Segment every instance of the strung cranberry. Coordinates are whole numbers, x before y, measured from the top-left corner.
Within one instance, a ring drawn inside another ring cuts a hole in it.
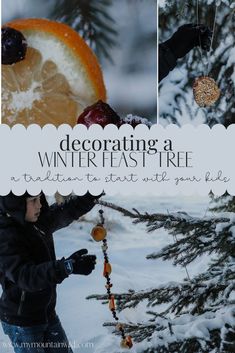
[[[89,127],[93,124],[98,124],[104,127],[109,124],[113,124],[117,125],[119,124],[121,120],[117,113],[106,103],[102,102],[104,101],[99,100],[94,104],[86,108],[85,109],[82,114],[78,117],[77,123],[79,124],[80,123],[85,125]]]
[[[107,290],[111,288],[113,286],[109,281],[109,283],[104,286],[107,288]]]
[[[124,348],[130,349],[133,345],[131,337],[125,335],[125,332],[122,324],[118,324],[119,319],[116,312],[116,305],[114,296],[111,292],[110,288],[114,285],[111,282],[110,275],[112,271],[112,268],[108,258],[107,251],[108,247],[106,239],[103,239],[102,252],[103,250],[104,260],[104,264],[103,275],[106,279],[106,284],[105,286],[107,290],[107,295],[108,299],[109,309],[111,311],[113,318],[117,323],[117,327],[120,332],[121,336],[122,336],[121,347]],[[95,229],[98,227],[103,228],[105,221],[102,210],[99,210],[100,217],[101,221],[95,228]]]
[[[119,127],[125,124],[129,124],[134,128],[140,124],[144,124],[150,127],[151,123],[146,119],[141,118],[136,116],[128,116],[122,120],[119,116],[108,104],[100,100],[94,104],[86,108],[85,109],[82,114],[78,117],[77,122],[79,124],[83,124],[89,128],[92,124],[98,124],[104,127],[109,124],[113,124]]]
[[[1,31],[1,46],[2,54],[1,56],[3,65],[11,65],[16,63],[24,59],[26,54],[27,47],[27,43],[25,38],[22,33],[17,30],[14,29],[9,27],[3,27]]]

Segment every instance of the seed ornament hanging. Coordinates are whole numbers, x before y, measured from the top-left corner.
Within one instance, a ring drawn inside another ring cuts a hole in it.
[[[208,107],[214,104],[219,98],[221,93],[214,79],[208,76],[209,74],[209,66],[214,36],[215,30],[216,17],[218,8],[217,3],[214,17],[214,21],[213,26],[212,35],[209,52],[207,55],[207,67],[206,72],[205,74],[201,76],[196,78],[193,84],[193,90],[194,98],[197,104],[201,107]],[[197,0],[197,24],[199,24],[199,0]],[[202,59],[202,53],[201,40],[199,35],[199,48],[201,57]]]
[[[208,76],[202,76],[197,78],[196,78],[193,85],[193,90],[194,98],[196,102],[200,107],[204,107],[213,105],[218,99],[220,96],[220,90],[217,85],[214,79]]]
[[[122,339],[120,344],[121,348],[125,348],[128,349],[132,348],[133,344],[131,336],[125,334],[124,325],[119,322],[119,318],[117,316],[116,309],[115,298],[111,291],[112,285],[110,276],[112,269],[107,252],[108,248],[107,239],[107,232],[104,226],[105,221],[103,213],[105,213],[101,208],[99,211],[100,222],[92,229],[91,234],[92,238],[97,242],[103,242],[102,246],[101,246],[104,258],[104,264],[103,275],[106,279],[106,283],[105,287],[107,291],[109,302],[109,309],[112,313],[113,317],[116,321],[116,330],[121,333]]]

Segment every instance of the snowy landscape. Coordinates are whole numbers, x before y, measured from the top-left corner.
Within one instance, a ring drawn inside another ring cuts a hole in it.
[[[105,294],[105,279],[103,275],[103,259],[100,244],[93,241],[90,235],[91,229],[99,219],[98,215],[99,205],[78,222],[73,222],[69,227],[60,230],[54,234],[57,258],[65,257],[82,248],[87,248],[91,254],[97,254],[97,265],[95,271],[89,276],[71,276],[58,286],[58,296],[57,311],[72,346],[75,353],[116,353],[120,351],[120,337],[113,334],[111,328],[103,327],[103,322],[113,322],[112,317],[107,305],[103,305],[95,300],[86,300],[86,297],[94,293]],[[111,276],[114,292],[126,292],[130,289],[139,290],[154,287],[172,281],[181,280],[186,277],[185,269],[181,267],[174,267],[170,261],[154,260],[147,260],[146,255],[160,249],[173,241],[172,235],[162,230],[147,234],[145,225],[133,225],[131,219],[121,215],[116,211],[103,207],[108,233],[108,251],[113,270]],[[121,196],[111,197],[105,196],[102,200],[112,202],[129,210],[134,207],[142,212],[159,213],[186,211],[192,216],[204,217],[208,214],[209,199],[196,197],[181,197],[177,198],[165,197],[154,198],[150,196],[143,198],[137,196],[129,197],[127,201]],[[126,323],[130,321],[134,323],[145,321],[149,317],[145,312],[147,306],[143,303],[133,310],[126,310],[118,314],[120,321]],[[197,260],[194,265],[188,267],[191,276],[203,271],[208,261],[208,256]],[[146,342],[134,345],[132,352],[142,352],[146,347]],[[0,329],[0,347],[9,340]],[[13,353],[12,348],[4,348],[3,353]]]
[[[151,347],[183,341],[180,349],[160,351],[192,353],[184,349],[184,342],[193,337],[200,342],[200,347],[194,346],[193,353],[226,353],[235,351],[235,289],[234,284],[235,274],[234,255],[235,243],[235,198],[223,198],[217,201],[217,205],[225,204],[218,213],[210,211],[210,197],[179,197],[162,196],[157,198],[147,194],[144,198],[137,194],[125,199],[121,194],[114,197],[104,196],[103,200],[108,201],[131,211],[133,207],[142,213],[181,214],[187,220],[186,213],[203,221],[212,216],[226,219],[221,223],[213,223],[212,234],[203,224],[199,240],[197,236],[197,228],[185,235],[185,242],[182,246],[181,256],[187,255],[187,246],[192,250],[192,257],[197,249],[187,243],[192,232],[195,236],[195,241],[201,241],[199,255],[185,267],[180,265],[174,266],[172,260],[146,259],[147,255],[159,252],[163,248],[176,242],[169,229],[161,228],[148,234],[145,223],[133,224],[131,219],[112,209],[103,207],[108,233],[108,253],[112,267],[111,279],[114,293],[126,293],[131,289],[137,292],[182,283],[186,278],[190,278],[189,284],[195,289],[195,276],[208,274],[208,278],[203,277],[202,284],[195,296],[195,302],[184,306],[177,316],[177,310],[169,313],[169,317],[175,325],[173,335],[162,318],[156,317],[154,323],[163,324],[163,329],[154,332],[149,341],[145,339],[138,343],[134,339],[133,353],[158,352]],[[71,276],[58,286],[57,311],[75,353],[116,353],[123,352],[120,347],[120,336],[114,335],[113,328],[102,325],[113,320],[108,305],[94,299],[86,300],[88,296],[95,294],[106,295],[105,280],[103,276],[103,256],[100,244],[93,241],[90,235],[92,227],[98,222],[98,205],[92,211],[78,221],[54,234],[57,258],[67,257],[78,249],[87,248],[89,253],[97,255],[97,265],[95,271],[89,276]],[[222,98],[215,107],[199,109],[193,100],[192,89],[192,81],[206,63],[199,62],[197,50],[187,56],[187,62],[181,62],[160,84],[160,123],[166,125],[172,122],[181,126],[186,123],[197,125],[205,123],[211,126],[218,122],[227,126],[234,121],[234,77],[235,73],[234,36],[234,14],[235,2],[230,0],[219,1],[203,0],[200,8],[202,19],[211,26],[215,12],[215,5],[220,7],[216,19],[215,46],[211,56],[212,72],[224,93]],[[111,13],[115,19],[119,34],[119,45],[113,51],[114,65],[103,62],[104,77],[107,87],[109,104],[124,116],[129,113],[138,114],[153,121],[156,111],[156,47],[144,40],[154,33],[156,22],[156,12],[142,0],[130,1],[120,0],[123,6],[119,7],[120,1],[114,1]],[[160,25],[160,42],[168,39],[178,27],[188,21],[195,21],[195,1],[191,7],[182,1],[176,2],[159,0],[161,18],[167,15],[168,20],[164,22],[165,27]],[[56,0],[38,2],[37,0],[2,0],[4,22],[16,17],[48,16]],[[121,322],[143,325],[152,317],[145,312],[151,310],[159,312],[166,307],[166,303],[147,308],[148,300],[144,300],[133,309],[125,309],[117,314]],[[9,341],[0,328],[0,351],[4,353],[12,353],[13,349],[8,346]],[[200,295],[204,295],[204,289],[206,293],[202,305],[193,315],[190,311]],[[226,333],[230,334],[231,350],[220,348],[227,339]],[[212,258],[219,259],[218,265],[207,270]],[[216,348],[209,349],[210,344],[215,344],[219,336],[221,341]],[[182,13],[176,15],[175,5],[179,6]],[[139,49],[145,41],[145,52]],[[207,295],[206,289],[212,290],[212,295]],[[224,285],[223,289],[217,291],[218,285]],[[218,336],[213,336],[215,329],[219,331]],[[177,296],[173,296],[173,301],[177,302]],[[182,290],[182,297],[188,292]],[[178,231],[177,236],[182,237]]]

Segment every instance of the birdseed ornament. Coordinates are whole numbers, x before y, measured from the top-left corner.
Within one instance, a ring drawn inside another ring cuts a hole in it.
[[[105,221],[103,213],[105,213],[101,208],[99,211],[100,222],[92,229],[91,234],[92,238],[97,242],[103,241],[102,247],[101,245],[104,258],[104,264],[103,275],[106,279],[106,288],[109,301],[109,309],[112,313],[113,317],[116,321],[116,330],[121,333],[122,339],[120,344],[121,348],[131,349],[133,345],[132,338],[131,336],[125,334],[124,325],[119,322],[119,318],[117,317],[115,299],[114,295],[111,292],[112,285],[110,275],[112,271],[112,267],[109,261],[109,258],[107,253],[108,247],[107,241],[106,236],[107,238],[107,232],[104,226]]]
[[[193,85],[193,92],[194,98],[197,104],[201,107],[207,107],[211,106],[219,99],[221,92],[217,84],[214,79],[208,76],[212,47],[215,32],[216,18],[218,7],[216,3],[213,27],[212,32],[212,36],[210,46],[209,53],[207,53],[207,66],[205,69],[206,74],[195,79]],[[199,0],[197,0],[197,24],[199,24]],[[199,49],[202,60],[203,56],[200,35],[199,37],[199,44],[200,42]]]
[[[220,95],[220,90],[217,85],[214,79],[210,77],[206,76],[203,76],[196,78],[193,85],[193,90],[194,98],[197,104],[201,107],[211,106],[212,105],[219,99]]]

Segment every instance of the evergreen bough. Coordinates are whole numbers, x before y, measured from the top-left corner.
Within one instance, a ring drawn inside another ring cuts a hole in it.
[[[102,205],[112,208],[126,216],[132,218],[134,224],[144,223],[148,232],[155,232],[159,229],[164,228],[173,236],[173,242],[159,251],[148,255],[146,259],[153,259],[172,260],[173,264],[185,267],[187,275],[183,282],[177,282],[173,281],[157,287],[138,291],[130,290],[126,293],[114,293],[117,304],[117,309],[121,311],[127,308],[134,308],[144,300],[147,302],[148,313],[150,317],[147,322],[129,323],[125,326],[125,330],[133,337],[136,342],[142,342],[142,347],[147,346],[142,352],[149,353],[157,352],[168,353],[208,353],[235,352],[235,218],[233,212],[227,212],[216,217],[212,215],[202,219],[190,216],[184,212],[165,214],[156,214],[140,213],[136,210],[130,211],[110,203],[99,201]],[[211,256],[211,260],[206,270],[198,275],[191,277],[187,267],[197,258],[206,254]],[[97,299],[106,303],[107,296],[94,294],[87,299]],[[113,323],[105,323],[106,326],[113,326]]]
[[[116,41],[117,32],[115,29],[115,20],[110,16],[109,11],[112,4],[112,0],[68,0],[70,1],[62,0],[56,0],[53,12],[52,11],[51,17],[59,21],[66,23],[78,32],[88,44],[96,53],[98,57],[104,57],[111,61],[110,49],[117,44]]]

